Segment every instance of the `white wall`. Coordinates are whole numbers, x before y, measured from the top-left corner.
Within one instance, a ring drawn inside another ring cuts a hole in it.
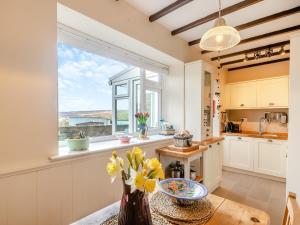
[[[56,57],[56,0],[49,0],[45,1],[31,0],[24,1],[14,0],[2,0],[0,10],[0,25],[1,29],[0,42],[0,146],[0,172],[10,168],[21,168],[40,163],[46,163],[48,156],[55,153],[57,149],[57,80]]]
[[[299,33],[292,36],[290,40],[290,78],[289,87],[290,91],[289,94],[289,128],[288,151],[288,158],[287,181],[287,192],[293,192],[297,194],[298,203],[300,203],[300,180],[299,176],[300,166],[299,162],[300,156],[299,138],[300,118],[300,71],[300,33]]]

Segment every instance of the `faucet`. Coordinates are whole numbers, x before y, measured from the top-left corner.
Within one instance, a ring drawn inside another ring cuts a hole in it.
[[[265,117],[261,117],[259,121],[259,135],[262,135],[263,131],[262,124],[263,120],[265,122],[267,122],[267,119]]]

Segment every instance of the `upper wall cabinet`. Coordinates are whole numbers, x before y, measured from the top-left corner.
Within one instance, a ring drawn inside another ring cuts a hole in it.
[[[257,103],[256,95],[252,93],[256,93],[257,89],[256,84],[256,82],[244,82],[246,83],[233,84],[231,85],[230,90],[230,106],[233,108],[249,108],[256,107]]]
[[[258,106],[263,108],[268,107],[288,107],[288,77],[282,77],[275,79],[258,81],[257,84],[257,94]]]
[[[251,81],[227,84],[225,88],[225,100],[224,104],[226,109],[235,109],[267,108],[288,108],[288,77],[286,76],[284,77],[272,78],[268,79]]]

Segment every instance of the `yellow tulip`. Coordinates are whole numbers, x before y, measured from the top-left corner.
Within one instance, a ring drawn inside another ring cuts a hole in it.
[[[152,170],[158,170],[161,166],[161,165],[158,159],[157,158],[153,158],[147,161],[147,163],[148,168],[150,168]]]
[[[141,164],[144,159],[144,155],[141,148],[135,147],[134,147],[132,151],[132,157],[135,163],[135,168],[137,171],[140,164]]]
[[[158,171],[157,176],[159,179],[164,179],[165,177],[163,169],[160,167]]]
[[[145,179],[142,173],[138,172],[136,175],[135,180],[134,178],[134,183],[136,187],[136,188],[141,190],[144,186],[145,182]]]
[[[150,193],[151,193],[155,190],[156,184],[156,179],[147,179],[145,182],[145,190]]]
[[[115,163],[109,162],[107,165],[106,169],[108,174],[111,176],[115,176],[118,171],[117,165]]]

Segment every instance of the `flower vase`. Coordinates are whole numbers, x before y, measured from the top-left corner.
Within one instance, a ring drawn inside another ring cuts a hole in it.
[[[120,208],[118,220],[118,225],[153,225],[152,222],[150,209],[148,199],[148,195],[142,191],[136,190],[135,191],[131,193],[131,189],[130,186],[125,184],[123,179],[123,194],[120,206]]]
[[[147,139],[147,131],[148,129],[147,124],[140,124],[139,127],[139,139],[144,140],[142,139]]]

